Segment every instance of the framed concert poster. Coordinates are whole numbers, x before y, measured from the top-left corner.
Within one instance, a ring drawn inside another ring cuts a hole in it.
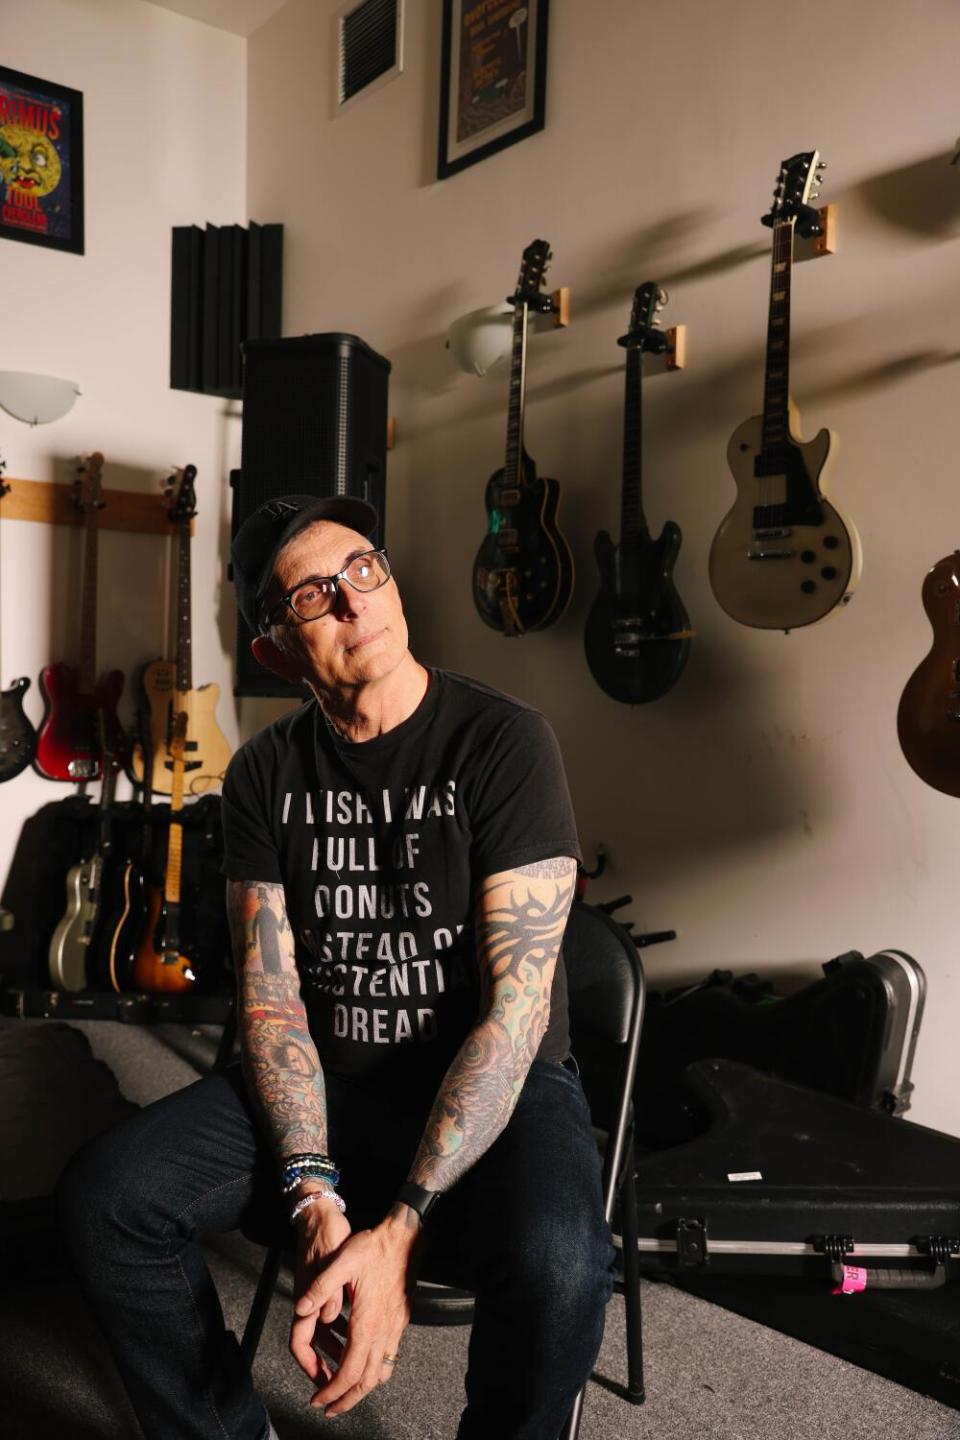
[[[544,128],[545,112],[548,0],[529,0],[525,5],[512,0],[444,0],[438,178],[445,178]]]
[[[78,91],[0,66],[0,237],[82,254],[84,250],[83,160],[83,95]]]

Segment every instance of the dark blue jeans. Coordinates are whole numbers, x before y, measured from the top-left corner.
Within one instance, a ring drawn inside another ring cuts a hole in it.
[[[286,1231],[275,1163],[256,1127],[236,1065],[166,1097],[83,1148],[65,1170],[56,1191],[60,1224],[85,1297],[105,1333],[147,1440],[262,1440],[267,1418],[233,1334],[227,1331],[215,1289],[198,1245],[198,1235],[241,1228],[259,1238],[278,1237]],[[510,1123],[487,1152],[432,1212],[421,1274],[477,1293],[459,1440],[555,1440],[600,1350],[614,1254],[603,1213],[597,1153],[581,1083],[571,1071],[553,1062],[534,1062]],[[429,1107],[329,1078],[327,1089],[330,1150],[341,1165],[348,1218],[356,1231],[381,1220],[408,1171]]]

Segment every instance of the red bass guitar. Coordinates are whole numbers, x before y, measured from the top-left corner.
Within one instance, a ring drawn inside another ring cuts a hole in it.
[[[125,682],[122,672],[116,669],[97,679],[96,656],[96,620],[98,556],[98,512],[102,507],[101,490],[102,454],[96,452],[80,465],[75,482],[75,502],[84,515],[85,529],[82,593],[80,666],[76,668],[60,661],[44,668],[40,680],[46,708],[37,743],[36,766],[43,775],[54,780],[81,782],[102,778],[103,770],[102,734],[106,734],[108,747],[119,768],[125,763],[126,741],[115,711]]]

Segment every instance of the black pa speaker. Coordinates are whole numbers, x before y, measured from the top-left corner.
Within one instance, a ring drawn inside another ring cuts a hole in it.
[[[243,348],[244,364],[241,469],[233,474],[232,536],[252,512],[267,500],[290,493],[358,496],[374,506],[380,518],[375,544],[384,544],[385,479],[390,362],[354,335],[335,333],[248,342]],[[239,615],[235,696],[293,697],[300,692],[261,667],[250,652],[251,634]]]

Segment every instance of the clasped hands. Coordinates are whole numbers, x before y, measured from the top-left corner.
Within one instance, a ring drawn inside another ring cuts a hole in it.
[[[418,1222],[390,1216],[374,1229],[352,1233],[348,1220],[331,1206],[321,1201],[307,1209],[297,1223],[297,1256],[294,1315],[290,1336],[290,1352],[317,1388],[309,1404],[323,1407],[330,1417],[348,1412],[372,1389],[390,1379],[394,1368],[383,1357],[395,1357],[410,1316],[408,1293],[412,1251],[418,1232]],[[343,1321],[344,1289],[350,1300],[349,1318]]]

